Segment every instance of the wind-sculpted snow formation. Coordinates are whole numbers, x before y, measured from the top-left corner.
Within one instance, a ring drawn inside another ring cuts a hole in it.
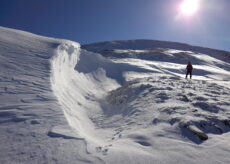
[[[185,44],[168,42],[144,40],[118,41],[84,45],[82,49],[78,43],[70,41],[43,37],[20,31],[0,27],[0,105],[0,140],[1,148],[0,163],[66,163],[70,164],[91,163],[106,163],[110,164],[141,163],[149,164],[156,163],[168,164],[179,163],[229,163],[230,114],[229,110],[230,94],[229,82],[230,78],[230,56],[228,52],[191,46]],[[194,75],[192,80],[184,78],[186,65],[189,59],[194,65]]]
[[[56,54],[51,61],[52,67],[52,72],[51,81],[54,92],[62,106],[65,115],[70,125],[82,136],[90,138],[94,140],[97,139],[97,136],[93,135],[95,128],[89,118],[92,114],[100,110],[100,104],[96,101],[104,96],[106,92],[115,89],[118,85],[114,80],[107,78],[105,74],[105,70],[101,68],[96,69],[91,72],[86,74],[80,73],[75,69],[75,65],[82,63],[85,67],[89,67],[94,65],[90,65],[89,60],[92,60],[96,63],[104,63],[110,64],[106,60],[99,56],[95,54],[91,54],[80,50],[80,45],[76,43],[72,42],[65,42],[57,47]],[[88,56],[85,60],[84,57],[80,57],[80,55]]]
[[[63,113],[63,107],[61,107],[52,89],[51,81],[52,67],[51,62],[54,57],[59,46],[69,42],[68,41],[48,38],[35,35],[25,32],[4,28],[0,27],[0,32],[0,143],[1,147],[0,158],[0,164],[28,163],[35,164],[47,163],[51,164],[58,163],[68,163],[72,164],[77,163],[103,163],[99,158],[89,154],[86,145],[86,140],[78,135],[69,125]]]

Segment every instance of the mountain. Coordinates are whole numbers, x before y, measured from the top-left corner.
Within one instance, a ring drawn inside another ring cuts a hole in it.
[[[192,46],[186,44],[170,42],[147,40],[135,40],[106,42],[84,45],[67,40],[44,37],[21,31],[0,27],[0,132],[0,142],[1,146],[0,163],[8,164],[15,163],[56,163],[60,164],[103,163],[113,164],[140,163],[150,164],[155,163],[169,164],[178,163],[229,163],[230,112],[229,107],[230,103],[230,89],[229,85],[230,75],[230,53],[224,51]],[[192,79],[185,79],[185,68],[188,61],[192,62],[194,69]]]

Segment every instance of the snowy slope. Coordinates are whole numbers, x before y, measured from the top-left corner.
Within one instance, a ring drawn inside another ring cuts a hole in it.
[[[28,33],[0,27],[0,32],[0,116],[0,143],[1,147],[0,160],[0,164],[29,163],[84,163],[101,162],[101,160],[89,154],[86,147],[86,142],[84,138],[78,136],[70,127],[63,113],[62,107],[59,104],[57,99],[52,90],[50,81],[52,70],[51,60],[56,56],[56,50],[59,46],[69,42],[62,40],[52,39],[38,36]],[[80,46],[76,43],[78,47]]]
[[[230,77],[230,53],[222,51],[190,46],[185,44],[159,41],[141,40],[107,42],[81,46],[77,43],[70,41],[43,37],[25,32],[0,27],[0,34],[0,129],[0,142],[1,146],[0,163],[68,163],[72,164],[87,163],[106,163],[110,164],[135,163],[216,163],[229,163],[230,111],[229,83]],[[185,66],[189,59],[194,65],[194,75],[192,80],[184,80]]]
[[[121,41],[105,42],[82,46],[83,49],[100,54],[111,61],[119,65],[116,69],[117,74],[116,78],[121,86],[107,95],[101,102],[103,112],[93,117],[94,124],[103,129],[114,129],[115,133],[111,139],[114,147],[109,149],[115,154],[120,152],[116,151],[117,147],[121,149],[132,151],[129,155],[136,162],[155,163],[201,163],[215,163],[228,161],[228,157],[229,149],[227,145],[229,134],[229,107],[230,53],[223,51],[191,46],[184,44],[158,41],[144,40],[132,40],[128,41]],[[194,68],[194,73],[193,80],[185,80],[185,68],[188,61],[192,61]],[[217,144],[216,139],[220,145],[214,149],[210,150],[210,147],[214,147],[213,143]],[[111,78],[111,71],[107,69],[107,76]],[[123,159],[117,160],[115,163],[122,163]],[[127,154],[122,151],[121,158]],[[225,141],[222,141],[222,136],[226,136]],[[223,147],[226,143],[226,146],[223,152]],[[221,154],[218,158],[215,154]],[[78,69],[84,73],[86,71]]]

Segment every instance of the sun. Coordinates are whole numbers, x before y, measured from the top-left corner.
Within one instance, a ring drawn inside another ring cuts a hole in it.
[[[180,8],[181,12],[185,15],[192,15],[196,13],[198,11],[199,7],[199,0],[184,0],[180,6]]]

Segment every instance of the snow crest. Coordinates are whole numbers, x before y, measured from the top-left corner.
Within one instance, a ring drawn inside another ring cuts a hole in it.
[[[48,38],[17,30],[0,27],[0,132],[0,143],[1,147],[0,160],[0,164],[27,163],[31,163],[35,164],[42,163],[64,163],[73,164],[77,163],[82,164],[95,162],[96,163],[101,163],[101,160],[89,154],[86,149],[86,143],[84,138],[77,136],[75,132],[71,129],[62,111],[62,108],[58,102],[51,87],[50,74],[52,70],[50,60],[55,58],[58,51],[66,48],[64,40]],[[63,66],[62,73],[67,72],[71,64],[74,65],[76,61],[69,57],[60,59],[73,61],[67,64],[60,60],[56,61],[66,65]],[[58,78],[51,78],[60,85],[64,79],[58,82]],[[68,53],[72,53],[74,49],[68,48]]]
[[[82,51],[79,44],[74,42],[66,41],[59,45],[56,51],[56,55],[51,59],[51,65],[52,69],[51,80],[52,88],[63,110],[69,124],[80,136],[85,138],[89,140],[95,140],[99,139],[95,135],[95,127],[90,118],[92,114],[101,110],[99,102],[97,100],[104,96],[109,90],[115,89],[118,85],[115,81],[107,77],[106,76],[106,72],[103,68],[94,69],[88,73],[84,73],[80,72],[75,68],[77,65],[81,65],[79,69],[84,70],[89,68],[93,65],[92,62],[106,63],[105,59],[98,55],[84,51]],[[94,59],[90,64],[89,58]]]

